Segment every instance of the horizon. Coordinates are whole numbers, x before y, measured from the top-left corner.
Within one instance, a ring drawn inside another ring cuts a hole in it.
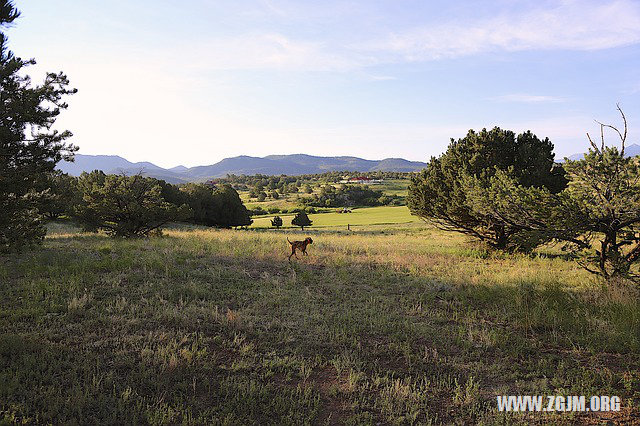
[[[318,5],[282,0],[243,0],[233,4],[199,0],[181,8],[168,2],[83,2],[35,0],[15,3],[22,15],[8,31],[10,48],[18,56],[39,61],[27,71],[37,84],[47,71],[64,71],[79,92],[67,99],[70,108],[60,114],[56,127],[73,131],[72,141],[83,155],[117,155],[133,162],[148,161],[164,168],[213,164],[227,157],[289,155],[302,151],[315,156],[353,156],[361,158],[397,158],[425,162],[444,151],[452,139],[463,138],[469,129],[500,127],[519,133],[527,130],[554,143],[556,160],[588,150],[586,133],[599,134],[598,121],[621,126],[615,103],[621,104],[629,123],[629,144],[640,143],[640,105],[636,99],[640,89],[640,3],[631,0],[597,1],[467,1],[462,3],[409,1],[400,6],[391,2],[331,1]],[[610,133],[608,144],[620,143]]]
[[[214,163],[200,164],[196,164],[192,166],[186,166],[182,164],[178,164],[173,166],[158,166],[167,170],[183,167],[187,169],[204,166],[210,166],[216,164],[225,159],[246,157],[263,159],[270,156],[295,156],[299,155],[320,158],[355,158],[367,161],[379,162],[380,161],[397,159],[412,162],[419,162],[427,164],[430,160],[430,158],[426,160],[415,160],[399,157],[394,157],[376,158],[374,159],[349,155],[337,155],[333,156],[329,155],[313,155],[297,152],[299,153],[283,154],[270,154],[260,157],[249,155],[241,154],[230,157],[226,157]],[[78,152],[76,154],[87,156],[97,156],[118,157],[135,164],[147,162],[157,166],[155,162],[148,160],[133,161],[121,155],[115,154],[85,154]],[[556,162],[561,162],[572,156],[579,155],[586,153],[588,151],[583,151],[560,157],[556,156],[554,160]],[[634,146],[640,148],[640,144],[633,143],[624,145],[627,149]]]

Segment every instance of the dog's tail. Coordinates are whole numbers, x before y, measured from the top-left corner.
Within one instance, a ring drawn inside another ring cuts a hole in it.
[[[287,236],[287,242],[288,240],[289,244],[293,245],[294,244],[290,241],[289,240]]]

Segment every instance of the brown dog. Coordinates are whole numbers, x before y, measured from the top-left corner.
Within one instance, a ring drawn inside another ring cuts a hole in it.
[[[291,246],[291,253],[288,257],[289,261],[292,255],[298,258],[295,250],[299,249],[304,255],[307,255],[306,250],[306,249],[308,245],[313,243],[313,242],[312,238],[308,237],[304,239],[306,240],[300,241],[292,241],[294,242],[289,241],[288,237],[287,236],[287,240]]]

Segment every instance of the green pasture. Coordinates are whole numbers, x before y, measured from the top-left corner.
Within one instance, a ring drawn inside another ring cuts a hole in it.
[[[313,222],[312,228],[334,227],[361,226],[387,224],[401,224],[422,222],[419,218],[410,214],[409,209],[405,206],[384,206],[380,207],[356,208],[350,213],[337,213],[337,212],[313,214],[308,215]],[[254,222],[250,227],[257,228],[271,227],[271,220],[275,215],[261,216],[253,218]],[[283,219],[284,227],[292,227],[291,221],[295,214],[280,214],[279,216]]]

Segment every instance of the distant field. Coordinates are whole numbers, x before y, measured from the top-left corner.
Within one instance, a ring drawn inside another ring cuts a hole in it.
[[[422,222],[419,218],[412,216],[406,206],[384,206],[380,207],[359,208],[354,210],[350,213],[338,213],[334,212],[330,213],[312,214],[308,216],[313,222],[312,228],[335,227],[345,227],[349,224],[355,226],[373,225],[382,224],[394,224],[413,223]],[[257,228],[271,227],[271,220],[275,215],[253,217],[254,222],[250,227]],[[280,214],[285,228],[292,227],[291,221],[294,216],[293,214]]]
[[[298,197],[307,197],[311,195],[300,192],[296,193],[288,194],[276,200],[269,198],[262,202],[249,198],[249,191],[239,191],[240,196],[247,208],[252,209],[260,207],[266,210],[270,208],[289,209],[304,207],[295,199]],[[371,185],[371,188],[382,191],[386,195],[395,195],[405,197],[408,191],[409,180],[405,179],[389,179],[380,184]],[[314,193],[319,193],[318,188],[314,186]],[[338,186],[341,184],[332,184]]]
[[[385,181],[380,185],[372,185],[372,188],[382,190],[385,194],[390,195],[406,196],[408,191],[409,180],[405,179],[390,179]]]
[[[628,289],[603,287],[577,265],[558,256],[529,256],[493,254],[457,234],[443,233],[419,223],[373,226],[351,233],[332,227],[301,231],[220,230],[175,224],[161,237],[129,240],[113,239],[97,234],[83,234],[69,224],[54,224],[41,249],[0,258],[0,424],[219,424],[223,425],[342,424],[606,424],[636,424],[640,414],[640,302]],[[624,401],[619,413],[498,413],[495,395],[618,395]],[[285,235],[297,240],[309,234],[315,238],[308,255],[288,263]]]

